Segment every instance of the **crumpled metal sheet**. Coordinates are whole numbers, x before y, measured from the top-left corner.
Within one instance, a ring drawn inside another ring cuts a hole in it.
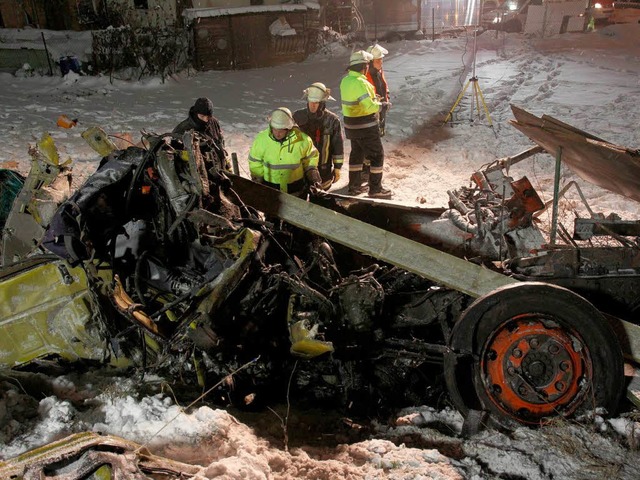
[[[538,117],[522,109],[512,105],[512,110],[516,119],[509,122],[516,128],[521,131],[550,154],[556,157],[559,147],[562,147],[561,160],[571,168],[580,177],[589,182],[613,192],[640,202],[640,151],[615,145],[569,125],[547,115]]]
[[[47,478],[67,479],[74,478],[94,478],[93,473],[100,478],[137,480],[151,478],[194,478],[203,468],[199,466],[188,464],[152,454],[146,447],[120,437],[98,434],[91,432],[81,432],[34,449],[16,457],[0,462],[0,478],[22,478],[26,479],[45,478],[45,471]]]

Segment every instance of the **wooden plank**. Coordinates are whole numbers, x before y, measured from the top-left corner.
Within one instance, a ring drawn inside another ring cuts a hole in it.
[[[627,397],[636,407],[640,408],[640,377],[636,371],[629,384],[627,388]]]
[[[509,277],[393,233],[295,197],[255,183],[241,177],[230,175],[233,181],[234,189],[238,190],[244,202],[268,215],[276,216],[295,226],[302,228],[325,238],[409,271],[474,297],[482,296],[499,287],[517,282]]]
[[[562,147],[562,161],[584,180],[618,194],[622,195],[640,202],[640,154],[636,151],[612,144],[580,130],[545,114],[540,118],[518,107],[512,106],[512,110],[516,119],[509,122],[516,128],[522,132],[552,155],[556,155],[560,147]]]
[[[234,188],[245,203],[269,215],[276,216],[296,226],[362,253],[384,261],[473,297],[479,297],[487,294],[499,287],[517,282],[517,280],[433,248],[323,207],[261,185],[244,178],[229,174],[232,179]],[[611,316],[605,315],[612,327],[626,357],[640,364],[640,326]]]
[[[606,314],[605,315],[613,329],[620,344],[625,357],[638,363],[640,363],[640,326],[634,324]]]

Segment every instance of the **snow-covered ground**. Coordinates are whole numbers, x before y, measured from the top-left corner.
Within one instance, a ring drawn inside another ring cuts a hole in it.
[[[508,435],[489,430],[464,441],[459,437],[462,420],[458,413],[419,405],[401,413],[395,423],[375,424],[353,436],[338,418],[331,434],[337,447],[317,447],[310,437],[284,450],[283,429],[266,428],[267,436],[250,421],[239,422],[228,413],[199,404],[183,414],[169,393],[138,397],[133,380],[72,374],[42,382],[39,399],[25,395],[19,381],[2,377],[0,404],[0,458],[7,458],[72,432],[87,430],[111,433],[145,444],[170,457],[204,466],[200,478],[304,478],[565,479],[638,478],[638,413],[632,412],[609,421],[584,419],[574,422],[556,422],[538,430],[523,428]],[[446,206],[447,191],[468,183],[471,172],[498,158],[516,154],[533,144],[509,124],[511,103],[538,115],[547,114],[620,146],[640,148],[640,25],[615,25],[586,34],[568,34],[542,39],[487,31],[477,37],[476,74],[491,117],[470,119],[470,89],[465,94],[452,126],[441,124],[472,73],[473,36],[389,43],[385,67],[393,104],[387,123],[384,183],[394,191],[396,201]],[[54,138],[64,158],[72,157],[77,184],[94,170],[100,158],[79,137],[84,128],[101,124],[109,134],[137,142],[143,129],[160,133],[170,130],[185,117],[195,98],[206,95],[212,99],[230,150],[238,155],[243,174],[248,175],[246,157],[254,135],[266,125],[268,113],[278,106],[303,107],[302,90],[315,81],[325,82],[336,94],[352,48],[335,43],[302,63],[248,71],[200,73],[172,78],[164,83],[156,79],[133,83],[70,74],[53,78],[0,74],[0,134],[3,138],[0,167],[28,169],[27,147],[48,130]],[[593,210],[635,220],[640,216],[639,204],[590,185],[563,169],[563,184],[577,179]],[[554,158],[542,153],[511,168],[514,179],[526,174],[546,202],[552,189]],[[293,416],[287,424],[290,438],[313,430],[308,420]],[[74,129],[56,127],[56,118],[62,114],[79,120]],[[579,202],[570,193],[564,207],[580,209]],[[281,419],[273,411],[265,414],[277,428]],[[334,188],[343,193],[347,183],[346,174]],[[328,107],[339,113],[338,102]]]

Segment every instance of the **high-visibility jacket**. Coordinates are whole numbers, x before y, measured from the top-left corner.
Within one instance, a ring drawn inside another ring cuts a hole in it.
[[[342,112],[344,116],[344,128],[348,135],[349,130],[358,130],[373,127],[378,128],[378,119],[377,114],[380,110],[381,104],[376,98],[375,88],[367,79],[365,75],[360,72],[350,70],[346,76],[342,79],[340,86],[340,90],[342,106]]]
[[[310,137],[296,128],[291,129],[282,141],[276,140],[271,133],[271,128],[270,127],[258,133],[251,147],[248,158],[251,177],[281,191],[294,194],[299,193],[303,190],[305,177],[311,178],[311,172],[317,175],[317,170],[319,154]]]

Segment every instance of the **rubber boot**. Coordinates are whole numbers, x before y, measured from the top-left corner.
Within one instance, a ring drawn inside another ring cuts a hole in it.
[[[349,171],[349,182],[348,191],[349,195],[358,195],[365,192],[366,188],[361,185],[362,181],[362,171]]]
[[[392,197],[393,193],[391,190],[387,189],[382,186],[382,173],[371,173],[369,181],[369,189],[368,196],[374,198],[379,198],[388,199]]]
[[[363,164],[363,167],[361,177],[361,185],[366,185],[369,183],[370,171],[370,162],[366,159]]]

